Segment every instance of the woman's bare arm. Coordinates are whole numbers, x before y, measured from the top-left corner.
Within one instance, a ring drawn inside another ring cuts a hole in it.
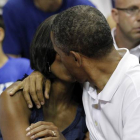
[[[28,108],[24,99],[23,94],[22,95],[20,90],[18,93],[11,97],[7,94],[8,93],[3,92],[0,97],[0,129],[4,140],[30,140],[30,138],[28,137],[26,137],[26,128],[30,125],[29,123],[29,119],[31,112]]]

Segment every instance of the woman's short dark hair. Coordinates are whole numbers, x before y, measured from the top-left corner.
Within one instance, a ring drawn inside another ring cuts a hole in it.
[[[49,71],[49,66],[53,63],[55,59],[56,53],[53,48],[53,46],[50,38],[51,26],[53,21],[56,16],[57,15],[53,15],[45,20],[38,28],[32,41],[30,48],[30,56],[31,64],[31,68],[42,73],[42,74],[48,78],[50,78],[51,75]]]

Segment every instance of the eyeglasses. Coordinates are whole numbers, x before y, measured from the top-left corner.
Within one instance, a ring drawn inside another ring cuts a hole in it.
[[[130,15],[137,15],[139,13],[140,9],[137,7],[130,7],[128,8],[115,8],[118,10],[124,11]]]

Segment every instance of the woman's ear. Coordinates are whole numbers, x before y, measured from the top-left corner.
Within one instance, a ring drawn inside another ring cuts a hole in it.
[[[114,20],[116,23],[117,25],[119,21],[119,17],[118,10],[114,8],[113,8],[111,14],[112,12],[112,16]]]
[[[80,54],[79,53],[74,51],[70,51],[70,55],[74,56],[73,57],[74,61],[78,67],[80,67],[82,63],[82,59]]]
[[[4,39],[5,33],[3,28],[1,26],[0,28],[0,44]]]

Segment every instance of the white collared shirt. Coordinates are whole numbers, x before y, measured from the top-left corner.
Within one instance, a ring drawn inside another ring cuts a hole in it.
[[[140,60],[140,45],[136,46],[136,47],[129,50],[131,54],[133,54],[139,58]],[[115,32],[116,28],[113,28],[111,32],[112,34],[113,39],[115,48],[118,49],[118,47],[115,40]]]
[[[97,95],[96,89],[92,86],[91,86],[89,82],[86,82],[83,89],[83,103],[86,115],[86,122],[88,129],[90,133],[90,139],[93,140],[140,140],[140,67],[139,62],[137,57],[129,53],[128,49],[120,48],[122,49],[118,49],[119,54],[123,56],[116,69],[110,78],[103,90],[98,94]],[[97,106],[98,104],[98,107],[94,107]]]

